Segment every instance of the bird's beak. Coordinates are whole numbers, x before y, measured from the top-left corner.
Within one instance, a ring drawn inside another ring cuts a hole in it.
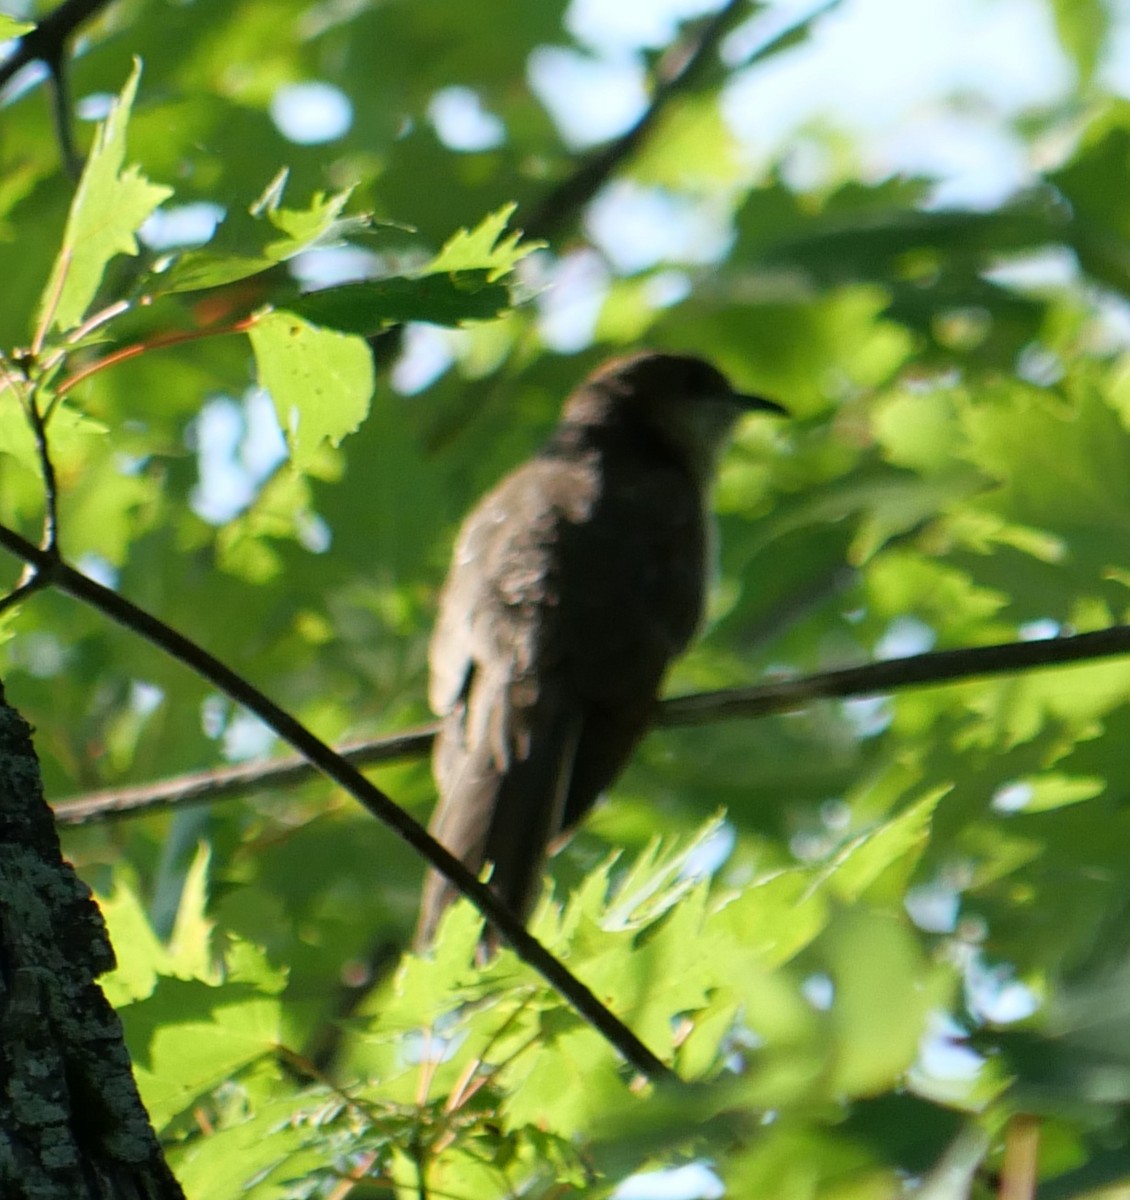
[[[729,398],[731,402],[744,411],[765,411],[784,416],[790,415],[787,409],[775,402],[759,396],[734,392]]]

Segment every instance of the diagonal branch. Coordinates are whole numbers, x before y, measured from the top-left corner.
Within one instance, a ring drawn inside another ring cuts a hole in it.
[[[729,0],[717,13],[700,24],[692,36],[673,45],[664,57],[665,62],[675,64],[656,87],[650,105],[636,123],[622,135],[586,158],[572,174],[543,198],[524,223],[525,232],[532,237],[549,239],[577,216],[600,189],[654,131],[669,106],[682,95],[702,86],[713,69],[722,40],[747,16],[748,0]],[[744,65],[766,58],[801,37],[814,21],[839,4],[841,0],[826,0],[817,10],[806,15],[761,46]]]
[[[636,123],[622,135],[584,160],[576,171],[548,194],[525,222],[525,231],[532,237],[547,238],[559,231],[560,227],[579,213],[621,164],[643,143],[673,100],[683,92],[698,84],[711,63],[724,36],[744,13],[748,0],[729,0],[718,13],[701,25],[694,39],[681,47],[681,65],[656,88],[651,103]]]
[[[391,829],[456,886],[503,936],[510,946],[637,1070],[654,1081],[673,1078],[671,1070],[657,1057],[560,962],[526,931],[520,919],[486,886],[405,811],[290,714],[199,645],[117,593],[69,566],[62,559],[36,547],[15,531],[0,524],[0,546],[32,566],[50,585],[90,606],[190,668],[256,716]]]
[[[722,720],[755,718],[799,709],[816,700],[851,698],[988,677],[997,675],[1130,655],[1130,626],[1122,625],[1098,631],[1049,639],[940,651],[814,674],[800,678],[671,698],[659,704],[655,724],[661,728],[708,724]],[[59,825],[79,825],[141,813],[155,808],[213,801],[269,787],[280,788],[306,783],[318,773],[316,767],[297,755],[272,760],[191,773],[132,787],[94,791],[54,805]],[[390,736],[358,740],[338,747],[339,754],[357,767],[424,756],[429,750],[437,725],[428,724]]]

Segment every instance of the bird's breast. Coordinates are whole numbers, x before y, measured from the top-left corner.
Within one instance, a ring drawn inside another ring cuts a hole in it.
[[[585,694],[638,693],[656,689],[669,661],[686,647],[697,629],[702,612],[707,566],[707,521],[701,493],[689,476],[669,466],[630,460],[601,461],[597,486],[586,505],[571,510],[560,532],[560,551],[553,556],[552,586],[577,687]]]

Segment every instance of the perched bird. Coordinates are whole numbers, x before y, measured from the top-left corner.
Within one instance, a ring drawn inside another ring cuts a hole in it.
[[[466,518],[457,540],[430,647],[430,703],[442,721],[432,759],[439,797],[431,833],[474,872],[492,863],[491,887],[523,919],[537,898],[544,859],[551,844],[580,821],[618,774],[650,723],[667,665],[690,643],[702,616],[710,556],[709,492],[716,463],[734,422],[747,410],[786,411],[768,400],[736,393],[721,372],[696,357],[646,352],[612,360],[590,375],[567,400],[560,422],[542,451],[501,481]],[[416,942],[426,947],[456,891],[434,870],[425,881]]]

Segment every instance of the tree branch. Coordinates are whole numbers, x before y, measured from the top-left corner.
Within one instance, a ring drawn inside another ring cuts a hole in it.
[[[66,52],[69,41],[80,25],[91,19],[110,4],[112,0],[67,0],[41,20],[34,28],[20,38],[12,55],[0,65],[0,88],[23,68],[34,61],[42,61],[52,70],[52,64],[61,61]]]
[[[796,710],[818,699],[841,699],[944,684],[1014,672],[1130,655],[1130,626],[1114,626],[1109,629],[1049,639],[940,651],[815,674],[795,679],[671,698],[658,705],[655,724],[660,728],[709,724],[721,720],[754,718]],[[269,787],[288,787],[310,781],[318,769],[301,756],[288,756],[267,761],[191,773],[132,787],[98,790],[55,804],[56,821],[63,826],[82,825],[169,806],[207,802]],[[438,725],[433,723],[385,737],[355,740],[338,748],[338,753],[357,767],[421,757],[428,752]]]
[[[638,121],[621,136],[583,160],[577,169],[543,199],[524,222],[525,232],[531,237],[549,239],[578,214],[608,180],[641,145],[652,132],[671,103],[683,94],[702,86],[705,78],[712,69],[721,42],[747,14],[748,0],[730,0],[717,13],[700,24],[695,33],[681,43],[676,42],[663,58],[674,66],[656,87],[650,104]],[[816,12],[810,13],[774,37],[752,55],[745,65],[764,59],[802,36],[812,23],[841,1],[828,0]]]
[[[915,687],[943,684],[1037,668],[1063,665],[1130,654],[1130,625],[1120,625],[1096,631],[1062,637],[932,652],[763,685],[716,691],[672,699],[662,706],[658,723],[667,727],[705,724],[721,719],[747,718],[795,710],[816,699],[858,697]]]
[[[154,809],[215,801],[268,787],[275,789],[296,786],[308,782],[319,774],[318,769],[302,755],[289,755],[264,762],[255,762],[188,773],[132,787],[102,789],[53,804],[57,823],[62,826],[77,826],[120,817],[132,816]],[[335,747],[336,753],[356,767],[397,760],[419,758],[427,754],[438,726],[430,724],[386,737],[362,739]]]
[[[659,84],[646,111],[627,132],[584,160],[575,172],[547,195],[524,223],[526,234],[536,238],[549,238],[566,222],[578,214],[615,171],[643,143],[673,99],[699,82],[723,38],[747,7],[747,0],[730,0],[719,12],[700,26],[696,35],[682,46],[671,47],[681,52],[682,64]]]
[[[64,167],[69,176],[77,183],[82,171],[82,159],[76,148],[72,130],[72,116],[68,78],[71,39],[79,27],[109,5],[110,0],[67,0],[18,40],[13,54],[0,65],[0,89],[29,63],[40,61],[47,67],[52,117]]]
[[[84,161],[76,146],[72,126],[72,114],[69,81],[69,60],[65,49],[61,49],[56,56],[46,61],[49,74],[52,117],[64,167],[73,182],[77,184],[81,178]]]
[[[526,930],[519,918],[484,884],[404,810],[292,716],[202,647],[117,593],[69,566],[60,558],[38,548],[15,531],[0,524],[0,546],[32,566],[52,586],[94,608],[133,633],[143,637],[244,706],[391,829],[456,886],[526,962],[641,1073],[655,1081],[674,1078],[671,1070]]]

